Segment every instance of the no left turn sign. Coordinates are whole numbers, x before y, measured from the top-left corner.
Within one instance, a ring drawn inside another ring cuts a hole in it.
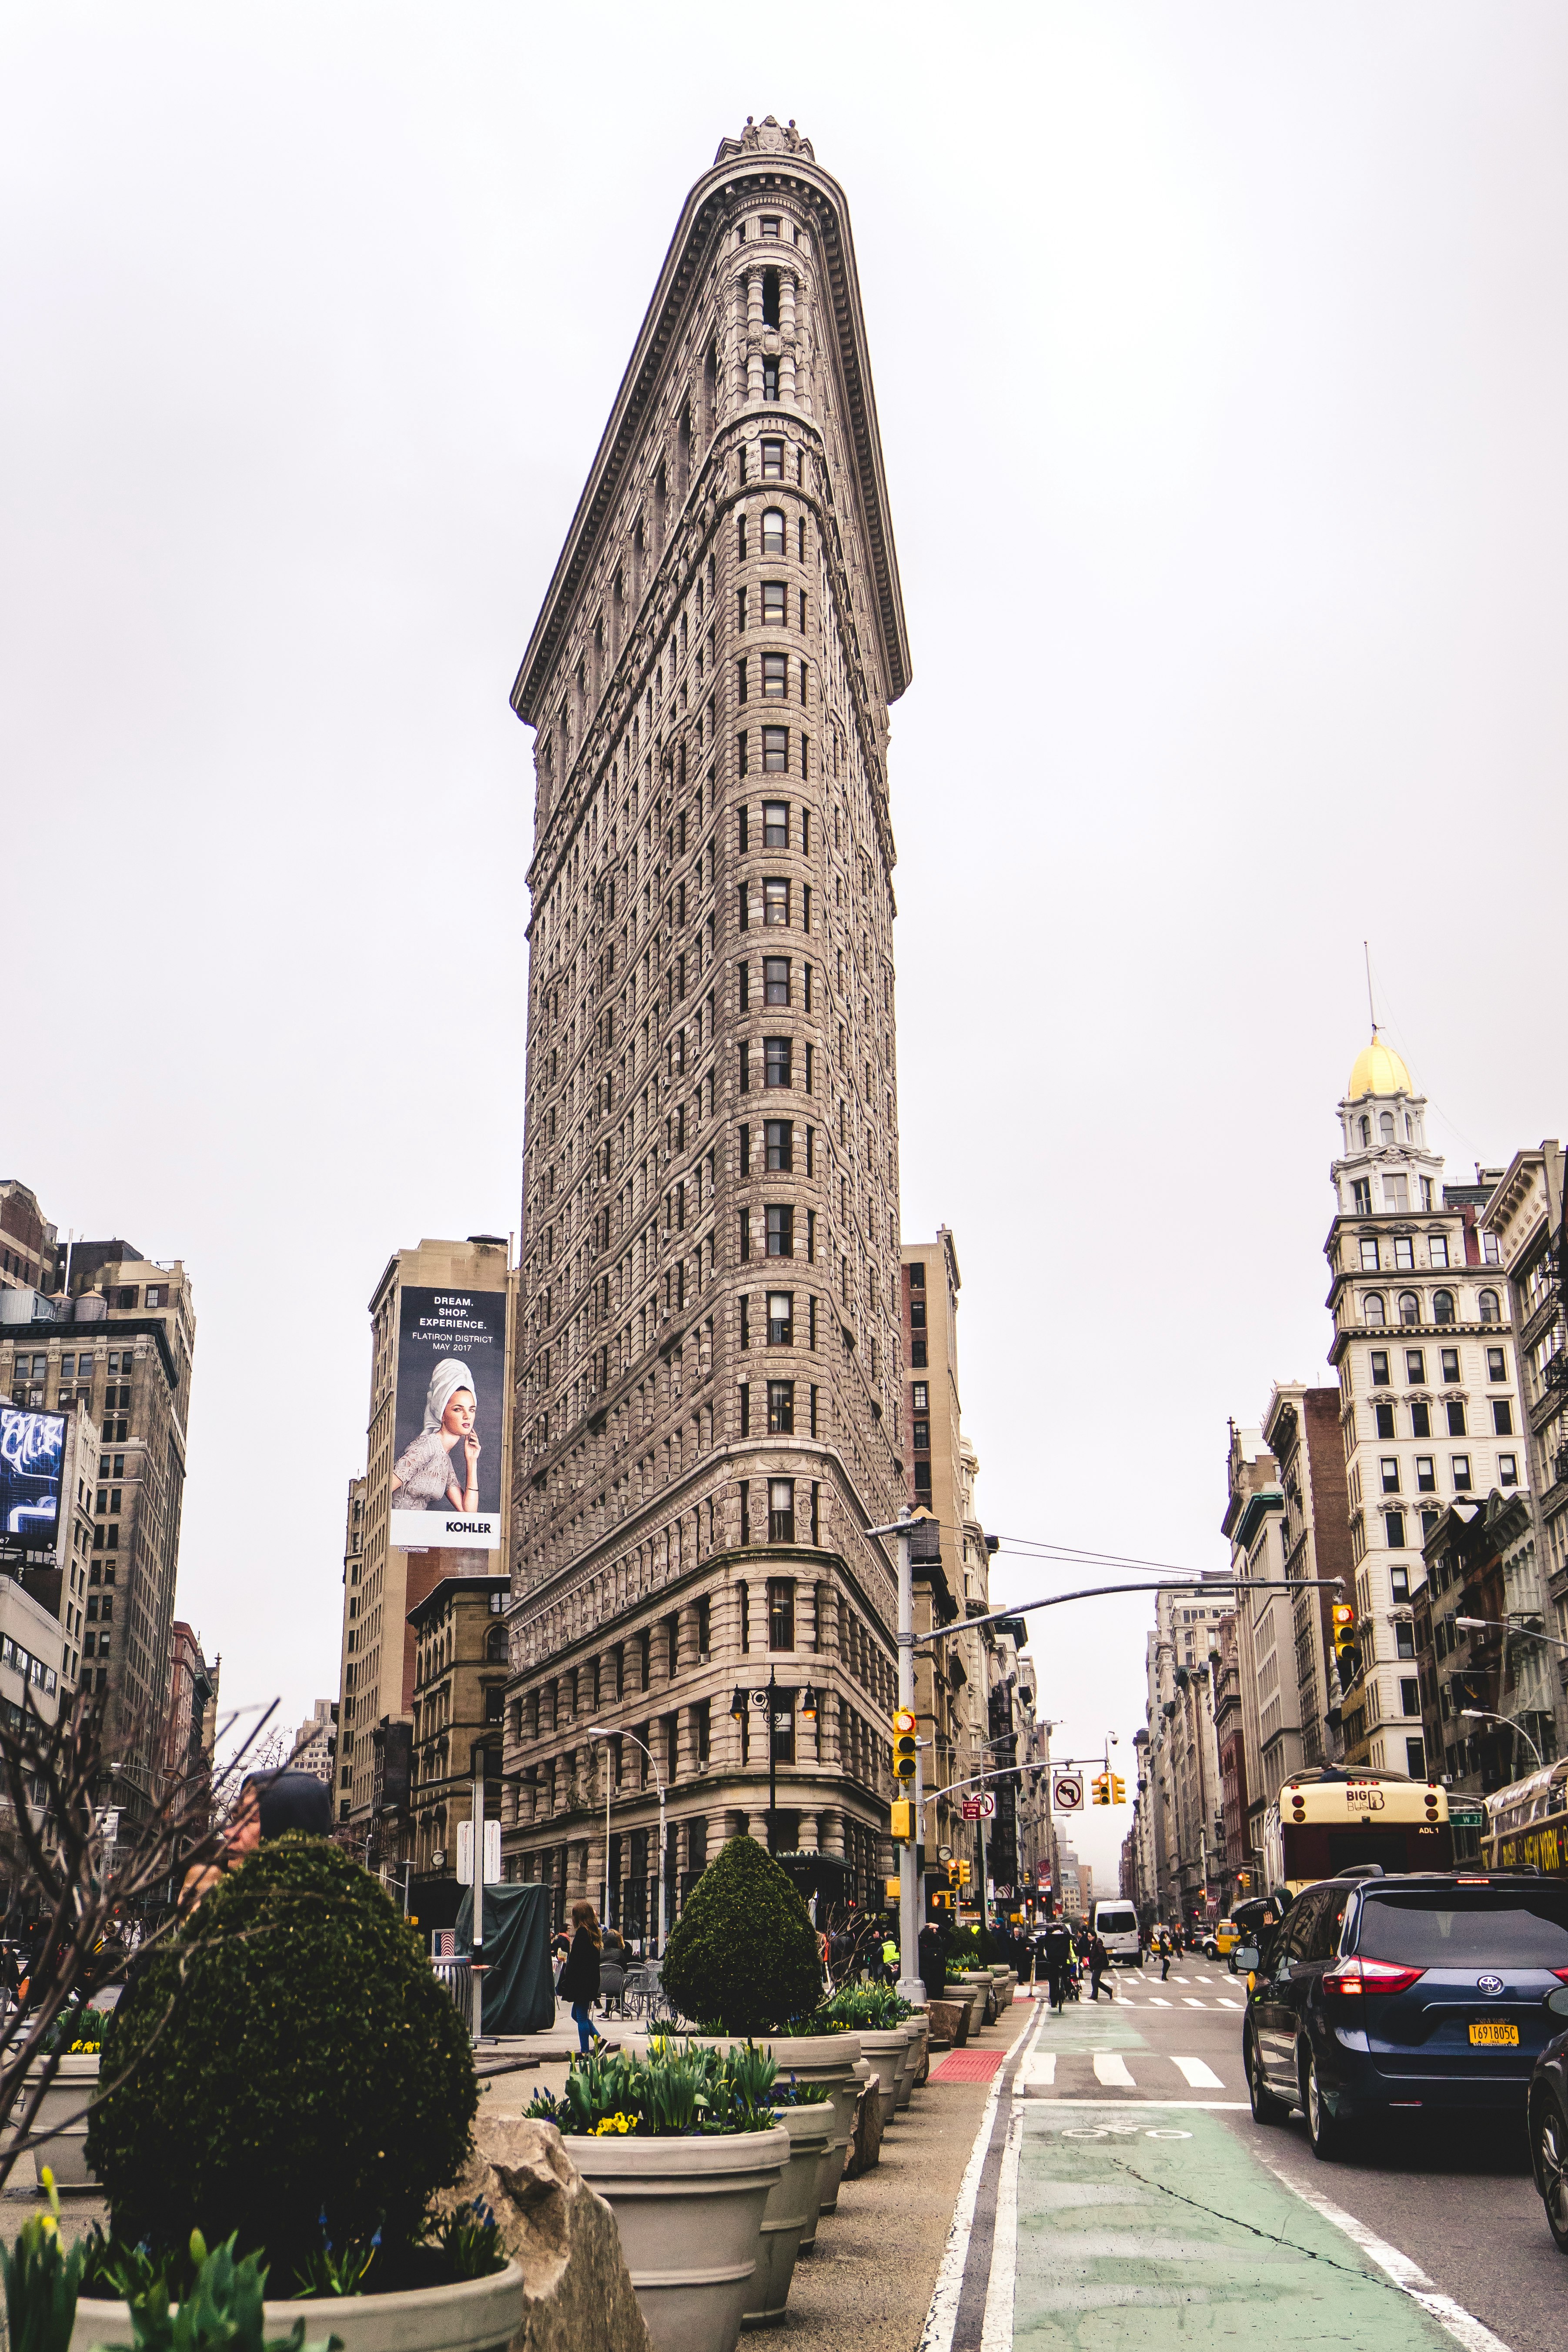
[[[1057,1810],[1063,1811],[1081,1811],[1083,1802],[1083,1782],[1078,1774],[1062,1774],[1054,1780],[1052,1793],[1053,1804]]]

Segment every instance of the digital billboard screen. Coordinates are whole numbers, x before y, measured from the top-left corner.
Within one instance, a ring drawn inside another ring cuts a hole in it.
[[[507,1300],[505,1291],[405,1287],[401,1293],[395,1443],[389,1539],[393,1547],[499,1549],[501,1545],[501,1456],[507,1370],[506,1329]]]
[[[54,1550],[58,1543],[68,1423],[64,1415],[0,1402],[0,1540],[6,1550]]]

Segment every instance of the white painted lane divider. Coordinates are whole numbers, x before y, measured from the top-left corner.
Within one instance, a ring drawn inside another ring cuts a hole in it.
[[[1222,2089],[1226,2086],[1220,2079],[1202,2059],[1177,2055],[1172,2058],[1172,2063],[1181,2073],[1190,2087]]]
[[[1403,2290],[1435,2318],[1467,2352],[1509,2352],[1509,2347],[1479,2319],[1452,2299],[1437,2291],[1433,2282],[1408,2255],[1376,2236],[1363,2221],[1289,2176],[1275,2160],[1255,2146],[1253,2152],[1309,2207],[1348,2237]]]
[[[1093,2071],[1099,2082],[1105,2085],[1130,2088],[1137,2086],[1123,2057],[1119,2053],[1100,2051],[1095,2053],[1093,2058]]]
[[[961,2186],[938,2276],[917,2352],[951,2352],[958,2313],[977,2199],[1007,2063],[1044,2024],[1049,2010],[1037,2004],[1034,2013],[1022,2026],[993,2079]],[[1016,2165],[1015,2161],[1014,2205],[1016,2250]]]

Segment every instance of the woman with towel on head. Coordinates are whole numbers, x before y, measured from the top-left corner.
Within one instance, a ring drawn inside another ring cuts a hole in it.
[[[392,1477],[395,1510],[450,1507],[460,1515],[472,1516],[478,1511],[477,1467],[481,1447],[475,1432],[476,1389],[468,1367],[459,1360],[443,1359],[433,1369],[426,1404],[423,1429],[395,1464]],[[460,1440],[464,1475],[459,1479],[451,1457]]]

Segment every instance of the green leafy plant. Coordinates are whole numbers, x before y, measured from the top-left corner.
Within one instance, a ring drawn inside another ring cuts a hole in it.
[[[52,2031],[47,2045],[50,2051],[70,2055],[95,2054],[100,2051],[110,2012],[84,2005],[73,2005],[62,2011]]]
[[[785,1874],[756,1841],[743,1834],[728,1841],[697,1882],[668,1939],[660,1979],[665,1992],[688,2017],[715,2020],[727,2033],[747,2035],[768,2032],[818,2008],[823,1991],[818,1944],[801,1897]]]
[[[774,2082],[770,2095],[771,2104],[774,2106],[805,2106],[830,2103],[833,2097],[833,2087],[829,2083],[814,2080],[802,2080],[791,2073],[784,2080]]]
[[[653,2043],[645,2061],[624,2053],[573,2060],[562,2095],[539,2094],[526,2110],[530,2116],[553,2122],[564,2135],[581,2137],[638,2135],[665,2137],[701,2132],[730,2133],[771,2128],[774,2065],[768,2054],[756,2050],[725,2051],[707,2043],[660,2040]]]
[[[484,2277],[505,2268],[508,2258],[502,2246],[495,2213],[480,2196],[458,2208],[441,2222],[432,2239],[443,2256],[449,2277],[454,2280]]]
[[[319,2218],[322,2242],[321,2247],[300,2263],[295,2292],[302,2297],[324,2299],[362,2294],[365,2279],[374,2263],[382,2243],[382,2233],[379,2228],[368,2241],[351,2240],[339,2250],[331,2241],[327,2213],[323,2210]]]
[[[190,2286],[176,2308],[172,2307],[167,2276],[161,2272],[130,2306],[132,2334],[132,2347],[94,2347],[94,2352],[341,2352],[342,2339],[335,2336],[306,2341],[304,2317],[298,2320],[287,2338],[265,2338],[264,2301],[267,2270],[258,2253],[236,2261],[233,2237],[209,2253],[200,2231],[193,2231],[188,2244],[193,2273]]]
[[[858,1983],[838,1989],[824,2005],[821,2015],[848,2030],[890,2031],[914,2013],[912,2006],[889,1987]]]
[[[479,2093],[467,2033],[420,1946],[380,1885],[350,1856],[325,1841],[289,1834],[268,1843],[211,1890],[176,1936],[153,1956],[114,2013],[104,2043],[104,2075],[129,2077],[94,2111],[87,2153],[107,2192],[118,2239],[168,2255],[198,2230],[209,2244],[242,2231],[248,2245],[263,2244],[281,2280],[296,2279],[322,2244],[321,2212],[335,2243],[366,2242],[380,2228],[390,2257],[417,2246],[431,2196],[456,2179],[468,2153]]]
[[[39,2168],[50,2210],[25,2223],[10,2253],[0,2248],[0,2272],[3,2275],[10,2352],[68,2352],[85,2256],[79,2244],[65,2254],[58,2237],[59,2203],[51,2170],[46,2167]]]

